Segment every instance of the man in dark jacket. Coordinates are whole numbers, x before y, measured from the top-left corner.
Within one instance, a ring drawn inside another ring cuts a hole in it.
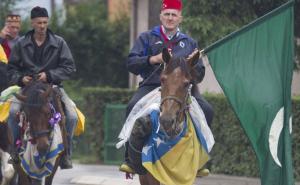
[[[10,14],[6,16],[6,17],[4,26],[0,32],[0,50],[4,52],[5,56],[1,51],[0,64],[0,92],[8,87],[7,72],[7,64],[10,53],[12,48],[15,44],[19,38],[19,34],[21,25],[21,19],[20,15],[14,14]]]
[[[65,106],[67,134],[68,143],[69,147],[62,159],[61,164],[61,168],[65,169],[72,168],[71,156],[72,148],[72,140],[73,134],[78,118],[75,109],[75,105],[65,92],[61,85],[61,82],[68,79],[72,73],[76,71],[75,64],[69,48],[64,39],[51,32],[48,28],[48,13],[45,8],[35,7],[31,10],[31,25],[34,28],[19,39],[12,51],[8,66],[8,74],[11,84],[15,84],[23,87],[29,84],[32,80],[32,75],[37,73],[38,80],[47,83],[59,85],[62,97],[62,101]],[[10,113],[8,120],[9,127],[13,130],[14,140],[18,139],[18,124],[15,118],[16,113],[20,110],[20,104],[14,101],[11,106]]]
[[[0,32],[0,43],[2,46],[6,54],[7,58],[9,58],[11,50],[17,41],[19,37],[19,34],[21,26],[21,19],[20,15],[16,14],[10,14],[8,15],[7,15],[5,20],[5,24],[3,28]]]
[[[161,25],[155,27],[151,30],[143,33],[139,36],[129,54],[127,62],[127,65],[129,72],[142,77],[143,81],[139,83],[139,87],[129,102],[127,107],[126,116],[128,116],[134,106],[143,96],[160,86],[160,75],[163,69],[161,64],[163,63],[162,54],[162,50],[164,47],[168,48],[173,57],[184,57],[188,58],[198,47],[197,42],[185,34],[180,31],[179,26],[182,20],[182,16],[181,12],[182,8],[182,4],[181,0],[163,0],[162,4],[160,17]],[[213,117],[213,110],[210,104],[198,93],[193,95],[203,110],[208,124],[210,124]],[[205,68],[201,59],[194,68],[197,77],[193,83],[195,85],[203,80],[205,73]],[[125,160],[127,160],[127,152],[125,152]],[[123,165],[120,170],[122,170]]]

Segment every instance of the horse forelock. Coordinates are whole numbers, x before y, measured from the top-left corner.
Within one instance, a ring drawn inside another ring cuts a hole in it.
[[[23,107],[32,109],[33,108],[40,108],[48,102],[48,98],[47,97],[43,97],[42,95],[50,86],[47,84],[40,82],[36,82],[24,88],[23,93],[27,98],[26,97],[26,102],[24,102]]]
[[[183,73],[184,71],[185,76],[189,77],[190,79],[191,75],[188,64],[185,58],[181,57],[179,58],[172,58],[166,66],[165,71],[164,69],[164,74],[168,74],[172,73],[175,69],[179,67],[180,68]]]

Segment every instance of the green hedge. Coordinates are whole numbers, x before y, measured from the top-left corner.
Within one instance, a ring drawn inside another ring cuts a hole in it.
[[[256,157],[245,134],[232,110],[229,105],[226,99],[223,95],[212,95],[206,94],[205,97],[212,105],[215,112],[215,116],[212,125],[212,129],[216,142],[211,154],[212,159],[208,165],[213,172],[214,173],[218,173],[243,176],[259,176],[258,165],[256,161]],[[105,104],[126,104],[134,91],[126,89],[99,88],[84,88],[81,93],[80,101],[78,102],[79,106],[86,116],[87,120],[86,129],[85,133],[79,138],[79,142],[76,146],[75,153],[81,155],[97,155],[98,161],[103,162],[102,150],[103,134],[103,117]],[[295,175],[299,181],[300,177],[300,107],[300,99],[293,99],[293,155],[295,171]]]
[[[233,175],[248,176],[252,176],[256,177],[259,176],[258,163],[254,152],[247,137],[244,133],[244,131],[240,125],[240,124],[226,99],[223,95],[205,95],[206,99],[211,103],[215,111],[215,116],[212,125],[212,129],[216,142],[211,154],[212,159],[209,164],[211,169],[214,173],[220,173]],[[293,99],[293,135],[292,133],[293,140],[293,162],[295,170],[294,170],[296,178],[300,181],[300,111],[300,100]]]
[[[76,95],[75,100],[80,109],[84,114],[86,118],[86,124],[85,131],[76,141],[74,148],[75,157],[78,156],[81,158],[83,156],[87,156],[87,162],[95,162],[93,161],[96,157],[97,162],[102,162],[103,158],[102,154],[104,133],[103,125],[105,105],[109,103],[112,104],[126,104],[133,93],[131,90],[105,87],[98,87],[94,88],[82,88],[80,92],[80,96]]]

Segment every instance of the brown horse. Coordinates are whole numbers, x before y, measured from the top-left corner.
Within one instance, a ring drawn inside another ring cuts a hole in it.
[[[15,184],[15,171],[13,167],[13,165],[8,163],[8,160],[10,156],[9,152],[10,150],[10,144],[8,143],[12,143],[7,139],[11,138],[9,136],[8,127],[6,123],[1,123],[0,121],[0,153],[1,175],[0,173],[1,177],[1,185],[4,185]]]
[[[15,95],[21,102],[21,108],[23,116],[23,125],[24,126],[30,129],[27,133],[31,139],[29,142],[33,143],[36,147],[39,154],[45,156],[49,152],[51,143],[53,138],[54,127],[50,120],[52,119],[59,113],[61,119],[54,124],[59,124],[62,132],[62,138],[64,146],[66,146],[66,139],[65,118],[58,90],[51,87],[51,85],[45,83],[34,81],[23,89],[21,94]],[[12,154],[14,161],[14,166],[20,178],[19,183],[23,185],[36,184],[41,184],[43,181],[31,177],[24,171],[18,158],[14,157],[17,154]],[[58,154],[58,156],[55,161],[52,172],[46,176],[45,181],[45,185],[51,185],[54,176],[59,164],[60,159],[63,153],[63,152]]]
[[[8,131],[7,124],[3,123],[0,123],[0,167],[1,165],[0,172],[0,177],[1,185],[7,185],[11,183],[13,184],[12,182],[14,175],[15,177],[15,172],[12,165],[7,162],[7,160],[9,157],[9,150]],[[7,70],[7,64],[4,63],[0,61],[0,93],[8,87]]]
[[[180,134],[184,128],[183,123],[187,109],[187,102],[189,95],[189,91],[190,85],[194,76],[193,68],[197,63],[200,55],[199,51],[195,51],[188,59],[182,58],[173,58],[165,48],[163,51],[164,69],[160,77],[161,83],[161,99],[159,120],[160,124],[160,128],[170,139],[174,138]],[[141,164],[141,152],[144,145],[152,130],[149,116],[139,118],[135,123],[129,140],[129,158],[131,165],[129,164],[139,175],[140,185],[160,185],[159,181],[153,177],[151,173],[147,172],[145,168]]]

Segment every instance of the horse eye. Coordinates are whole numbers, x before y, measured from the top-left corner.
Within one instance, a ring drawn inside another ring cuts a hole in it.
[[[160,79],[161,83],[164,83],[166,80],[166,76],[164,74],[163,77],[162,75]]]
[[[187,87],[189,87],[190,82],[189,81],[185,81],[184,84],[185,89]]]

